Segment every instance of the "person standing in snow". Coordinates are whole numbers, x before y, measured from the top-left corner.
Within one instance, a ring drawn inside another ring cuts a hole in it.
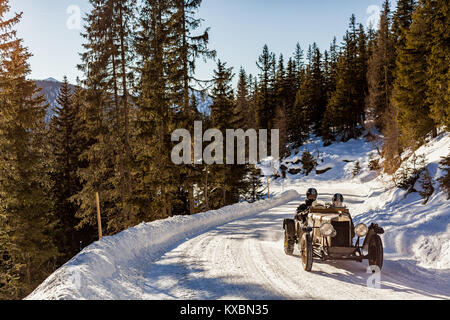
[[[297,209],[294,219],[301,221],[305,223],[307,219],[308,211],[307,211],[317,199],[318,195],[318,191],[314,188],[309,188],[306,194],[306,198],[305,203],[300,205]]]

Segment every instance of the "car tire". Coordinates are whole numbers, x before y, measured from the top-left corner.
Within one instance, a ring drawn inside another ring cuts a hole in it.
[[[287,231],[285,231],[284,248],[285,254],[288,255],[293,255],[294,249],[294,241],[290,239]]]
[[[312,270],[313,260],[313,251],[311,238],[309,234],[308,233],[304,233],[300,241],[300,247],[301,257],[302,263],[304,270],[309,272]]]
[[[284,222],[285,235],[284,246],[285,253],[288,255],[292,255],[294,251],[295,241],[296,243],[295,225],[295,221],[291,219],[286,219]]]
[[[379,235],[374,235],[370,238],[368,248],[368,254],[369,266],[377,266],[381,271],[383,264],[383,247],[381,239]]]

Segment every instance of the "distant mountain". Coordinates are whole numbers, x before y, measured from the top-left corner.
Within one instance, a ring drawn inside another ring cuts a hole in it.
[[[205,94],[200,93],[202,92],[196,91],[195,90],[195,95],[197,99],[198,105],[197,110],[201,113],[208,116],[211,114],[211,110],[210,108],[212,104],[213,104],[212,99],[209,95]]]
[[[58,105],[56,101],[61,87],[62,83],[57,80],[53,78],[49,78],[44,80],[35,80],[36,86],[41,89],[41,93],[45,96],[49,105],[47,112],[46,118],[46,122],[49,122],[51,118],[55,113],[55,110]]]
[[[46,122],[49,122],[55,111],[54,111],[58,105],[56,101],[61,87],[61,82],[51,77],[43,80],[35,80],[37,87],[41,89],[42,94],[46,97],[49,106],[46,117]],[[210,113],[210,107],[212,104],[212,99],[207,95],[203,95],[199,92],[195,90],[195,95],[197,99],[198,103],[198,109],[202,114],[209,115]],[[74,86],[71,85],[73,90]]]

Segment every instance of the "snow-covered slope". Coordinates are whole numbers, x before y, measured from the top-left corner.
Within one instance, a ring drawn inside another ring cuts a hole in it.
[[[436,181],[443,173],[439,166],[439,162],[446,156],[450,154],[450,133],[443,133],[435,139],[431,139],[412,154],[406,151],[403,156],[404,162],[401,168],[397,171],[396,176],[407,165],[412,166],[413,159],[423,157],[423,165],[428,171],[433,181],[434,192],[426,204],[421,196],[416,192],[410,193],[394,186],[392,176],[369,170],[369,162],[372,157],[376,157],[376,145],[363,139],[351,140],[345,143],[337,143],[325,148],[319,139],[314,139],[309,143],[301,148],[298,153],[285,160],[284,165],[291,169],[302,165],[295,164],[306,149],[320,158],[318,170],[331,169],[323,174],[318,174],[314,170],[307,178],[300,173],[295,175],[287,174],[288,180],[277,179],[276,184],[277,188],[281,190],[283,186],[300,191],[308,186],[318,186],[319,191],[324,182],[342,185],[334,189],[342,194],[341,188],[356,189],[364,196],[359,203],[353,206],[353,214],[358,222],[369,223],[376,220],[387,230],[384,236],[385,252],[392,258],[396,257],[412,259],[423,267],[444,270],[450,270],[450,202]],[[360,164],[361,172],[353,177],[356,161]]]
[[[93,244],[47,279],[28,299],[419,299],[450,299],[450,209],[449,202],[437,183],[433,183],[435,190],[426,205],[418,193],[408,193],[393,186],[392,177],[368,170],[370,156],[376,152],[374,145],[361,139],[325,146],[315,138],[283,163],[289,169],[302,169],[298,161],[306,149],[319,157],[319,170],[331,168],[321,175],[314,171],[308,176],[288,173],[286,179],[276,178],[271,181],[271,191],[279,197],[254,204],[242,204],[190,217],[180,217],[141,225]],[[382,237],[385,249],[385,260],[381,276],[381,289],[366,287],[371,274],[367,274],[367,262],[314,262],[311,274],[302,270],[297,247],[294,256],[285,256],[283,249],[282,219],[291,218],[308,187],[318,188],[320,201],[328,203],[335,192],[342,193],[356,222],[378,222],[386,231]],[[417,150],[415,154],[423,154],[428,171],[434,180],[443,174],[437,165],[441,157],[449,154],[450,134],[444,133]],[[353,175],[356,161],[361,165],[360,173]],[[282,195],[283,190],[295,190]]]

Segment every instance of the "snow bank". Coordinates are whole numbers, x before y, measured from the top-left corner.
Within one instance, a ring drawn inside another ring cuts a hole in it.
[[[444,174],[439,167],[439,163],[443,157],[448,155],[450,151],[450,133],[443,133],[435,139],[431,139],[412,154],[405,153],[403,166],[412,166],[413,158],[423,157],[423,164],[428,171],[433,181],[434,192],[426,204],[423,198],[417,193],[408,193],[404,190],[392,187],[391,176],[385,176],[368,185],[375,190],[376,196],[370,197],[365,204],[366,213],[361,217],[364,221],[376,219],[384,225],[386,232],[384,240],[387,251],[397,258],[406,258],[415,260],[419,266],[429,269],[442,270],[450,270],[450,207],[446,195],[441,189],[436,180]],[[421,189],[418,181],[415,186],[416,191]]]
[[[109,299],[128,299],[139,294],[133,295],[139,286],[139,282],[143,275],[142,265],[146,265],[153,255],[158,254],[162,255],[166,249],[183,241],[187,238],[234,220],[250,216],[287,203],[298,198],[299,194],[295,191],[287,191],[279,196],[254,203],[241,203],[216,210],[189,216],[179,216],[149,223],[142,224],[111,237],[106,237],[86,248],[79,254],[53,274],[30,295],[26,299],[30,300]],[[135,282],[136,286],[129,285]]]

